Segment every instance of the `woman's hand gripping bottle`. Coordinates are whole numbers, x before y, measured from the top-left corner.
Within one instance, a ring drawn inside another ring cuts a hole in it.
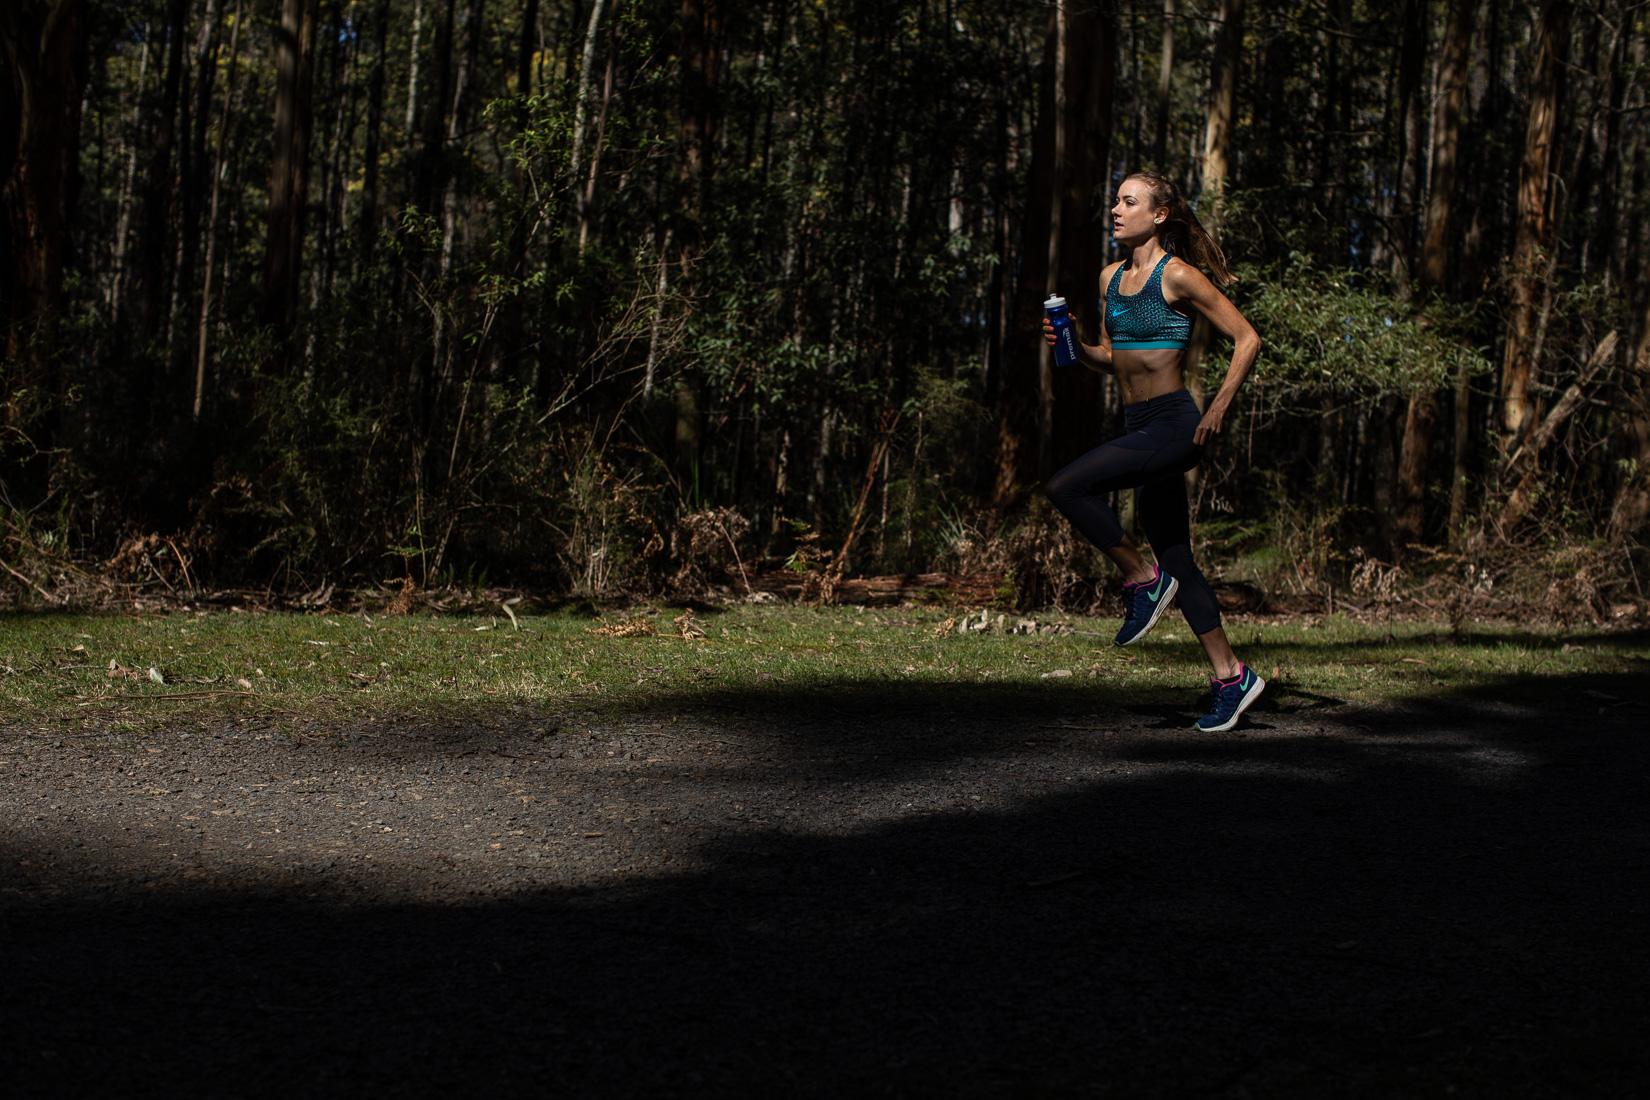
[[[1079,362],[1078,344],[1074,326],[1064,298],[1056,295],[1047,299],[1044,304],[1045,312],[1052,328],[1055,359],[1058,366],[1071,366]]]

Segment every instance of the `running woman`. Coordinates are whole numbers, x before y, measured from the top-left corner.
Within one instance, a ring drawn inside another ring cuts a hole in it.
[[[1223,631],[1216,594],[1193,561],[1184,473],[1200,463],[1203,448],[1221,429],[1223,418],[1256,359],[1262,343],[1252,326],[1200,269],[1205,267],[1225,286],[1234,281],[1221,250],[1202,227],[1177,185],[1164,175],[1141,172],[1124,179],[1112,210],[1114,238],[1130,255],[1107,267],[1100,278],[1103,327],[1098,345],[1078,344],[1083,365],[1113,374],[1121,387],[1126,434],[1093,450],[1055,473],[1045,485],[1045,493],[1076,528],[1108,556],[1124,574],[1126,617],[1115,644],[1127,646],[1143,638],[1178,594],[1179,607],[1213,666],[1213,709],[1195,724],[1209,733],[1231,730],[1264,689],[1265,682],[1237,659]],[[1184,384],[1184,351],[1190,339],[1194,309],[1235,343],[1225,381],[1202,415]],[[1137,512],[1158,563],[1148,564],[1107,503],[1107,495],[1122,488],[1135,490]],[[1053,343],[1053,328],[1045,316],[1044,337]]]

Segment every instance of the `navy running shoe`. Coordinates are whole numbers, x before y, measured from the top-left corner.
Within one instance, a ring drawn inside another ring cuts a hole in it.
[[[1178,581],[1154,565],[1155,577],[1150,583],[1126,583],[1124,587],[1125,620],[1115,640],[1117,646],[1128,646],[1142,638],[1155,624],[1167,609],[1178,588]]]
[[[1235,727],[1243,713],[1262,693],[1265,687],[1265,681],[1246,666],[1240,665],[1240,674],[1231,680],[1223,682],[1217,679],[1211,681],[1213,700],[1211,712],[1197,721],[1196,728],[1206,732],[1225,732]]]

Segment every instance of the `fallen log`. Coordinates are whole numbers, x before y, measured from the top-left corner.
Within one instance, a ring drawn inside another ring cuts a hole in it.
[[[1245,581],[1218,580],[1211,582],[1221,611],[1231,613],[1255,613],[1269,610],[1273,602],[1265,591],[1255,584]],[[1320,602],[1323,598],[1315,596]]]

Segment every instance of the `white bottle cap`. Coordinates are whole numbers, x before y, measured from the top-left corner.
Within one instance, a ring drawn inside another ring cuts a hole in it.
[[[1044,304],[1045,311],[1049,310],[1065,308],[1067,303],[1065,298],[1055,295],[1048,298]]]

